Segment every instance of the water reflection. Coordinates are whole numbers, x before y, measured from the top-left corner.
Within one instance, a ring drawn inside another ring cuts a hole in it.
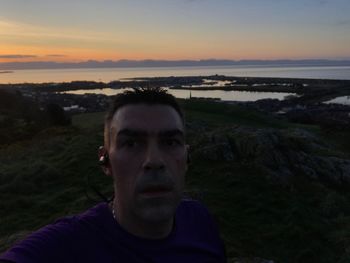
[[[290,96],[290,95],[294,96],[297,94],[291,93],[265,92],[259,92],[237,91],[231,91],[209,90],[180,90],[170,89],[169,92],[178,98],[189,98],[190,96],[193,98],[197,97],[208,98],[218,98],[225,101],[254,101],[262,99],[276,99],[283,100],[286,96]],[[122,92],[127,89],[114,89],[107,88],[103,89],[79,90],[64,92],[70,94],[79,94],[79,95],[91,93],[96,94],[102,94],[110,96],[118,94]]]
[[[331,100],[325,102],[326,104],[333,103],[339,104],[348,105],[350,106],[350,96],[341,96],[343,97],[338,97]]]

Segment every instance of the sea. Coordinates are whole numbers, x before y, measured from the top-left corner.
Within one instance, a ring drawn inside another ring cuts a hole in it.
[[[220,75],[244,77],[261,77],[284,78],[323,79],[335,79],[350,80],[350,66],[263,66],[245,65],[247,66],[212,66],[190,67],[158,67],[136,68],[95,68],[73,69],[47,69],[25,70],[16,70],[6,73],[0,73],[0,84],[29,83],[46,83],[59,82],[82,81],[91,81],[108,82],[116,80],[125,81],[131,78],[156,77],[181,76],[207,76],[216,74]],[[284,99],[286,96],[295,95],[291,93],[259,92],[231,91],[190,91],[187,90],[183,91],[171,91],[177,97],[185,98],[189,96],[196,97],[218,98],[222,100],[235,101],[254,101],[259,99],[270,98]],[[100,93],[108,95],[112,95],[121,91],[116,90],[99,89],[86,91],[84,90],[73,91],[77,94],[92,93]],[[336,98],[335,103],[347,104],[350,105],[350,100],[349,96]]]

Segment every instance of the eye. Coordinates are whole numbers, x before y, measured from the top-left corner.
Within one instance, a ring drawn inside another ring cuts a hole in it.
[[[139,145],[139,141],[135,139],[127,139],[125,140],[121,143],[121,145],[122,147],[131,148],[137,147]]]
[[[130,147],[134,147],[138,145],[139,144],[138,141],[134,140],[129,140],[126,142],[126,146]]]
[[[167,146],[174,147],[172,146],[177,146],[181,145],[181,141],[177,139],[173,138],[168,138],[170,139],[165,139],[163,143]]]

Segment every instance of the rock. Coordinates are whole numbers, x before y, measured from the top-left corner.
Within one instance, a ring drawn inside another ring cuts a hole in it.
[[[284,180],[296,175],[305,176],[311,179],[323,180],[338,184],[345,182],[350,183],[350,160],[343,159],[336,156],[336,152],[312,134],[302,129],[285,130],[281,130],[266,128],[260,129],[235,126],[224,130],[219,130],[208,133],[204,133],[198,141],[193,154],[195,158],[212,161],[222,161],[237,162],[243,165],[253,165],[267,172],[271,175]]]
[[[204,147],[200,149],[200,157],[201,157],[206,160],[216,161],[223,160],[227,161],[231,161],[234,159],[232,151],[229,144],[215,144],[215,145]]]
[[[227,137],[219,135],[220,134],[216,134],[211,136],[207,145],[201,147],[200,146],[198,150],[194,151],[192,155],[196,158],[200,158],[205,160],[216,161],[222,160],[227,161],[233,161],[234,159],[234,155],[230,144],[227,138]]]
[[[338,182],[343,182],[350,183],[350,161],[336,157],[329,157],[329,159],[333,164],[336,170],[337,170],[336,174],[339,175],[339,178],[336,178],[340,181]]]

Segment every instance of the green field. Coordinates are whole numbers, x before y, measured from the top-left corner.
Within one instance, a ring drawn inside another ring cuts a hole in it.
[[[186,192],[204,202],[217,219],[227,250],[229,259],[258,257],[281,262],[350,262],[350,196],[348,184],[337,185],[297,175],[282,181],[275,178],[259,166],[248,162],[237,161],[214,160],[209,162],[194,155],[187,176],[187,185]],[[101,201],[89,185],[94,185],[110,198],[112,192],[112,180],[104,175],[97,163],[97,149],[103,142],[103,113],[75,115],[71,126],[46,128],[30,139],[0,147],[0,251],[4,251],[14,242],[40,227],[52,222],[59,217],[78,213]],[[314,126],[290,124],[286,121],[237,107],[210,102],[190,101],[182,101],[186,118],[189,124],[188,137],[189,144],[196,150],[206,135],[234,127],[265,128],[280,130],[302,129],[314,134],[327,143],[335,155],[350,158],[350,137],[348,133],[326,133]],[[198,125],[203,132],[192,130],[194,125]]]

